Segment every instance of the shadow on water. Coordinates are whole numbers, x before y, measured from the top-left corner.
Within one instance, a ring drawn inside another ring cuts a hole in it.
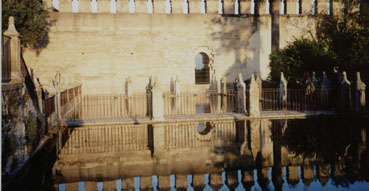
[[[56,160],[57,160],[56,155],[56,144],[57,138],[55,137],[46,141],[44,148],[43,146],[35,155],[31,157],[20,171],[12,180],[12,181],[7,184],[6,187],[2,187],[2,190],[6,191],[7,190],[12,191],[16,190],[33,191],[38,190],[43,191],[54,190],[54,182],[53,177],[52,168]]]

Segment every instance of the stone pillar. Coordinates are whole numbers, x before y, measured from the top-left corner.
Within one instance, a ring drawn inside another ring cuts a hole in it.
[[[128,6],[129,10],[129,14],[130,13],[132,14],[136,12],[135,1],[133,0],[129,0],[129,8]]]
[[[155,153],[155,155],[160,155],[161,151],[164,151],[165,149],[165,125],[163,124],[154,124],[153,127],[153,149]]]
[[[305,165],[304,167],[303,165],[302,172],[302,176],[303,182],[306,186],[310,186],[310,185],[314,179],[314,172],[313,167],[309,165]]]
[[[316,78],[316,74],[313,70],[312,75],[312,82],[316,88],[318,87],[319,83],[319,82]]]
[[[143,190],[148,191],[153,190],[152,185],[152,177],[150,176],[146,177],[140,177],[140,189]]]
[[[248,170],[250,171],[243,171],[242,179],[242,183],[246,190],[251,190],[251,187],[255,184],[254,181],[254,171],[252,170]]]
[[[209,180],[209,184],[213,189],[214,190],[219,190],[223,185],[222,177],[221,173],[213,173],[208,175],[210,176]]]
[[[357,72],[357,81],[355,85],[355,111],[357,112],[361,112],[365,111],[366,103],[365,91],[366,85],[361,81],[360,72]]]
[[[161,191],[169,191],[171,187],[170,182],[170,176],[162,176],[158,175],[158,189]]]
[[[160,121],[164,120],[164,109],[163,94],[161,89],[157,81],[155,81],[154,85],[152,88],[152,120],[156,121]]]
[[[183,5],[183,12],[184,14],[188,14],[189,12],[189,4],[188,0],[184,0]]]
[[[294,186],[298,184],[300,180],[299,177],[299,171],[298,166],[288,166],[287,169],[287,183]]]
[[[224,12],[224,4],[223,0],[219,0],[218,9],[218,14],[223,14]]]
[[[192,178],[193,178],[192,184],[195,191],[196,190],[203,190],[205,187],[205,178],[204,174],[193,174]]]
[[[134,191],[134,177],[128,177],[126,178],[122,178],[122,186],[121,184],[122,190],[127,191]]]
[[[103,190],[107,190],[108,191],[113,190],[117,190],[116,187],[116,181],[114,180],[110,181],[104,181],[103,184]],[[87,190],[86,188],[85,190]]]
[[[327,77],[326,72],[323,72],[323,78],[321,84],[321,93],[324,94],[322,93],[327,93],[327,95],[330,87],[330,83]]]
[[[95,182],[89,181],[85,181],[84,183],[84,187],[86,191],[89,190],[97,190],[97,183]],[[106,189],[105,186],[105,182],[104,185],[104,189]]]
[[[238,172],[236,171],[230,171],[226,172],[226,180],[225,182],[228,187],[232,190],[234,190],[238,185]]]
[[[280,98],[283,105],[284,110],[285,109],[287,102],[287,81],[284,76],[283,72],[281,72],[281,77],[279,85],[280,93]]]
[[[251,146],[250,144],[252,155],[255,162],[256,160],[258,155],[262,153],[260,153],[261,147],[261,141],[260,136],[261,128],[260,130],[261,121],[259,120],[251,120],[250,123],[250,138]]]
[[[251,78],[249,94],[249,110],[249,115],[253,117],[258,116],[260,116],[260,108],[259,104],[260,96],[259,86],[255,80],[254,76],[252,73]]]
[[[236,101],[237,108],[236,112],[239,113],[247,113],[246,110],[246,86],[242,78],[242,76],[240,72],[238,75],[236,87],[237,87],[237,103]]]
[[[325,186],[329,179],[329,165],[327,164],[319,164],[317,167],[317,172],[318,180],[321,182],[322,186]]]
[[[15,26],[14,21],[14,17],[10,15],[8,25],[8,29],[3,33],[4,35],[10,37],[10,56],[11,64],[10,62],[11,68],[11,78],[10,83],[21,83],[22,81],[21,69],[20,65],[21,61],[21,55],[20,57],[21,52],[20,41],[19,37],[20,35],[16,29]]]
[[[176,190],[180,191],[184,190],[183,191],[187,190],[187,175],[183,175],[177,174],[175,180],[176,178],[176,182],[175,184]]]
[[[351,106],[352,108],[351,99],[351,90],[350,85],[351,87],[351,83],[352,82],[348,81],[346,72],[344,70],[343,72],[343,79],[341,83],[341,92],[340,99],[341,99],[339,103],[340,105],[339,110],[340,108],[340,111],[346,112],[350,111]]]
[[[152,0],[148,0],[147,5],[147,13],[152,14],[154,13],[153,1]]]
[[[166,0],[165,9],[165,13],[167,14],[171,14],[172,12],[172,7],[171,0]]]
[[[70,191],[78,191],[78,182],[75,182],[71,183],[65,183],[65,190]],[[97,189],[97,186],[96,187]]]

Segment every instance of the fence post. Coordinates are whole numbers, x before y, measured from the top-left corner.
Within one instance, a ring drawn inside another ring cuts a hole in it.
[[[344,70],[343,72],[343,79],[341,83],[341,96],[340,94],[341,101],[339,102],[340,104],[340,108],[339,106],[340,111],[346,112],[350,110],[352,108],[351,99],[351,88],[350,90],[351,83],[352,82],[348,81],[346,72]]]
[[[262,81],[260,77],[260,73],[257,73],[256,76],[256,80],[255,80],[258,85],[259,93],[259,111],[263,110],[262,109],[262,105],[261,100],[260,98],[262,97]]]
[[[365,91],[366,85],[364,82],[363,83],[360,76],[360,72],[357,72],[357,80],[355,88],[355,111],[357,112],[361,112],[365,111],[366,103]]]
[[[164,106],[163,97],[163,93],[159,85],[157,80],[155,80],[154,85],[153,85],[151,90],[152,96],[152,120],[157,121],[165,120],[164,119]]]
[[[217,104],[217,112],[221,112],[221,100],[222,96],[221,92],[222,94],[221,89],[221,81],[219,80],[215,83],[217,83],[217,92],[216,96]]]
[[[152,108],[153,108],[152,104],[153,106],[152,92],[153,86],[152,79],[150,76],[149,81],[149,82],[147,86],[146,85],[146,90],[147,106],[147,115],[151,120],[153,117],[152,112],[153,114]]]
[[[55,106],[57,114],[57,119],[60,120],[61,120],[61,95],[59,90],[58,89],[55,95]]]
[[[323,99],[320,101],[322,101],[324,106],[329,106],[327,102],[328,102],[329,98],[330,100],[329,93],[330,83],[327,77],[326,72],[323,72],[323,78],[321,84],[321,98],[319,99]]]
[[[22,82],[21,73],[21,69],[20,65],[21,59],[20,53],[21,55],[21,50],[19,37],[20,35],[16,29],[14,23],[14,17],[10,16],[9,19],[8,29],[3,33],[6,36],[10,37],[10,55],[11,69],[10,82],[14,83],[18,83]]]
[[[221,86],[221,92],[222,102],[221,100],[222,104],[222,107],[224,112],[227,112],[227,89],[226,85],[227,83],[225,77],[226,76],[222,76],[220,80]]]
[[[237,108],[236,112],[239,113],[246,113],[246,86],[242,78],[242,74],[240,72],[238,75],[236,87],[237,87]]]
[[[280,96],[280,100],[282,103],[283,109],[287,108],[286,107],[287,99],[287,81],[284,76],[283,72],[281,72],[281,76],[279,86]]]
[[[260,96],[259,85],[255,80],[254,75],[253,73],[251,76],[250,88],[249,93],[249,115],[252,116],[260,116],[260,111],[259,100]]]

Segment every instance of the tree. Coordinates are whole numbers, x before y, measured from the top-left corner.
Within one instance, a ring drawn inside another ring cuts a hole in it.
[[[331,72],[334,66],[338,66],[341,71],[347,71],[349,79],[356,80],[355,73],[359,71],[364,82],[369,83],[369,51],[367,50],[369,46],[369,18],[354,11],[353,6],[357,6],[354,0],[345,5],[344,15],[320,15],[316,17],[317,22],[316,35],[316,39],[297,39],[283,49],[279,50],[274,50],[270,56],[271,76],[272,80],[279,80],[280,72],[284,72],[287,78],[291,79],[301,80],[304,72],[310,72],[315,71],[319,73],[323,71]]]
[[[49,28],[47,20],[48,16],[48,12],[44,9],[40,0],[2,0],[2,33],[8,28],[8,17],[13,16],[15,20],[15,25],[22,38],[21,37],[21,42],[23,46],[29,47],[34,49],[39,50],[47,46],[48,40],[48,30]]]
[[[325,71],[329,71],[334,65],[334,53],[328,51],[326,44],[322,41],[312,40],[305,38],[301,38],[294,41],[286,47],[282,49],[274,51],[272,53],[270,56],[270,62],[271,72],[270,76],[273,81],[278,81],[280,77],[280,73],[283,71],[287,80],[293,79],[301,81],[303,77],[304,71],[315,71],[319,73]]]

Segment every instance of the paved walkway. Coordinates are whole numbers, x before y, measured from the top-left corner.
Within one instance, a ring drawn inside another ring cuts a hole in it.
[[[152,120],[148,117],[132,117],[109,119],[105,119],[83,120],[66,120],[61,122],[62,125],[69,126],[99,126],[103,125],[124,124],[147,124],[170,123],[182,122],[201,121],[208,121],[231,120],[239,120],[262,119],[280,119],[303,118],[312,117],[322,115],[334,115],[334,112],[330,111],[304,111],[300,112],[296,111],[263,111],[260,116],[254,117],[248,116],[244,114],[234,113],[220,113],[214,114],[206,113],[202,114],[186,115],[182,115],[164,116],[164,120]]]

